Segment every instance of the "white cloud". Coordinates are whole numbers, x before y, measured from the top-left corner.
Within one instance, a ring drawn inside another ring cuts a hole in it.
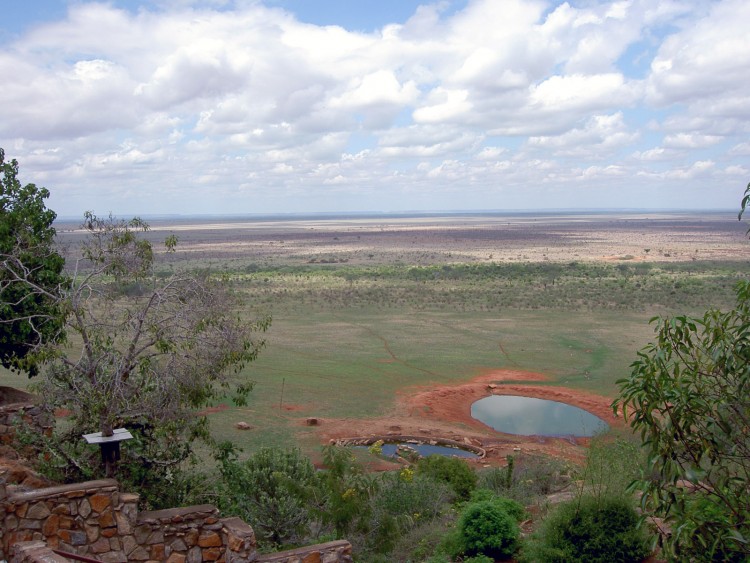
[[[674,157],[676,153],[674,150],[665,149],[664,147],[657,147],[642,151],[637,151],[633,153],[633,157],[639,160],[648,161],[661,161],[668,160]]]
[[[735,155],[746,156],[750,155],[750,142],[743,142],[736,145],[730,149],[729,154],[733,156]]]
[[[665,39],[651,65],[651,72],[647,84],[648,99],[656,104],[667,105],[676,103],[687,104],[690,116],[712,115],[724,117],[742,116],[728,127],[734,131],[747,130],[746,122],[750,114],[750,105],[747,100],[746,78],[750,72],[750,37],[747,33],[746,21],[750,21],[750,4],[742,0],[725,0],[709,4],[709,11],[703,15],[698,9],[694,19],[683,22],[683,29]]]
[[[734,0],[549,2],[530,0],[471,0],[454,13],[450,2],[425,2],[407,21],[395,21],[372,34],[304,23],[269,2],[160,1],[129,12],[124,1],[72,3],[66,18],[37,26],[0,49],[0,143],[34,180],[49,186],[61,214],[76,214],[89,207],[128,211],[147,199],[152,211],[296,210],[305,205],[322,205],[326,192],[344,196],[356,206],[361,193],[376,194],[394,208],[434,207],[430,193],[464,193],[454,201],[463,206],[537,205],[537,186],[550,184],[584,208],[590,193],[579,191],[603,178],[623,184],[653,181],[656,190],[672,183],[728,182],[742,174],[750,129],[750,99],[745,82],[750,72],[750,46],[745,23],[750,20],[750,3]],[[613,190],[613,207],[624,197]]]
[[[609,115],[597,115],[590,118],[582,128],[572,129],[562,134],[554,136],[535,136],[528,139],[528,146],[538,149],[551,149],[555,154],[571,156],[587,156],[591,158],[602,158],[607,153],[631,143],[637,139],[638,134],[629,131],[622,112]]]
[[[669,135],[664,138],[663,144],[665,148],[688,149],[702,148],[712,146],[722,141],[723,137],[714,135],[706,135],[695,133],[676,133],[678,134]]]

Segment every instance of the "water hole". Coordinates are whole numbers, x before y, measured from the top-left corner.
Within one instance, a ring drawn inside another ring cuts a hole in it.
[[[455,456],[470,459],[476,459],[480,457],[477,453],[455,447],[436,445],[424,443],[400,442],[395,443],[384,443],[381,447],[382,455],[388,457],[397,457],[397,450],[399,446],[410,448],[416,451],[420,456],[425,457],[432,455]],[[360,449],[369,448],[369,446],[355,446]]]
[[[504,395],[493,395],[474,402],[471,408],[472,417],[500,432],[519,435],[557,437],[567,436],[588,437],[607,431],[609,427],[602,419],[583,409],[561,402],[522,396]]]

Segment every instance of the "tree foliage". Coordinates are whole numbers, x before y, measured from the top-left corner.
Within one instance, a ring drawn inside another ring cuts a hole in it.
[[[225,285],[204,275],[176,275],[166,280],[157,280],[153,275],[153,250],[149,241],[137,235],[149,228],[139,220],[100,219],[88,212],[84,226],[90,233],[82,248],[83,259],[75,269],[66,302],[69,312],[68,327],[80,344],[75,354],[59,354],[50,365],[43,388],[58,406],[74,409],[75,420],[85,426],[96,425],[105,433],[115,425],[144,423],[157,424],[181,419],[189,415],[188,410],[203,406],[215,395],[217,385],[228,386],[227,373],[238,370],[257,356],[264,342],[251,338],[254,331],[266,329],[267,321],[245,322],[234,311],[238,304]],[[248,391],[247,387],[240,387],[240,393]]]
[[[515,518],[506,511],[504,505],[493,500],[482,500],[468,505],[461,515],[458,522],[458,529],[465,553],[469,555],[483,555],[495,558],[503,558],[512,555],[516,549],[520,531]]]
[[[48,407],[69,409],[73,432],[61,436],[62,442],[80,440],[83,432],[101,431],[107,437],[115,427],[126,427],[136,433],[138,439],[127,446],[134,464],[157,469],[178,463],[189,455],[192,437],[206,435],[203,420],[193,412],[234,387],[236,402],[242,403],[251,387],[249,383],[234,384],[231,376],[256,357],[265,342],[256,335],[266,329],[270,319],[253,320],[241,317],[242,305],[226,284],[209,276],[187,272],[163,279],[154,275],[155,250],[145,234],[149,226],[138,219],[123,221],[111,217],[104,219],[87,212],[82,228],[88,233],[71,268],[71,281],[59,300],[68,313],[66,328],[70,334],[68,350],[59,347],[49,353],[44,379],[36,386]],[[69,466],[77,464],[74,448],[60,445],[57,457]],[[165,251],[174,251],[177,240],[168,236]]]
[[[640,351],[629,378],[619,381],[621,398],[613,404],[640,434],[649,454],[650,476],[639,483],[644,493],[642,504],[649,513],[665,518],[672,530],[664,545],[668,556],[688,560],[746,560],[750,555],[750,403],[750,282],[738,284],[736,308],[728,312],[709,310],[702,318],[678,317],[657,320],[656,341]]]
[[[220,498],[224,512],[237,515],[251,523],[263,544],[277,546],[300,541],[310,535],[310,526],[315,518],[312,501],[317,485],[316,471],[310,460],[302,455],[298,449],[262,448],[244,462],[238,461],[231,447],[226,447],[220,457],[223,493]]]
[[[46,208],[45,201],[49,196],[49,191],[32,184],[22,185],[18,178],[18,164],[16,159],[6,163],[4,151],[0,148],[0,276],[0,361],[4,367],[34,375],[38,373],[41,352],[46,344],[64,338],[64,316],[65,308],[59,298],[59,291],[65,284],[64,259],[54,248],[55,229],[52,225],[57,214]]]
[[[432,455],[419,460],[417,464],[417,474],[426,476],[439,482],[443,482],[449,485],[454,491],[459,499],[468,499],[471,493],[476,487],[478,479],[476,474],[466,461],[458,458],[448,457],[436,455]]]
[[[544,563],[613,563],[617,562],[626,563],[641,561],[649,554],[648,543],[643,530],[638,527],[638,516],[632,505],[633,500],[622,496],[606,496],[602,497],[584,496],[583,497],[558,505],[544,520],[525,550],[523,560]]]

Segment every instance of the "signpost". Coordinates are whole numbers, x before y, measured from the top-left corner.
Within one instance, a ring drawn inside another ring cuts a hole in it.
[[[101,451],[102,461],[105,467],[106,476],[110,478],[114,477],[116,465],[120,458],[120,442],[133,438],[129,431],[124,428],[113,429],[111,436],[103,436],[101,432],[83,435],[83,438],[90,444],[99,444]]]

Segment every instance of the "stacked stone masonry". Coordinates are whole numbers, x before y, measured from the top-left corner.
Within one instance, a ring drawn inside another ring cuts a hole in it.
[[[263,561],[267,563],[345,563],[351,562],[351,545],[347,542],[334,542],[258,557],[254,532],[250,526],[238,518],[220,518],[218,510],[210,504],[156,511],[138,512],[138,495],[120,492],[116,480],[107,479],[76,484],[29,490],[3,483],[0,478],[0,523],[2,527],[2,545],[0,549],[0,559],[11,557],[10,561],[66,561],[43,548],[81,555],[105,562],[116,563],[131,561],[181,563],[217,562],[228,563]]]
[[[16,432],[17,428],[20,423],[24,423],[35,430],[49,436],[53,430],[54,420],[50,413],[42,409],[40,406],[29,403],[16,403],[0,406],[0,444],[5,445],[14,445]]]
[[[351,563],[351,545],[345,541],[331,542],[288,551],[258,556],[253,529],[239,518],[220,518],[218,509],[210,505],[205,505],[146,512],[138,512],[138,495],[120,492],[117,481],[107,479],[70,485],[33,489],[6,484],[5,478],[0,475],[0,559],[16,563],[50,563],[70,561],[53,550],[85,556],[102,562],[153,562],[184,563],[214,562],[225,563],[248,562],[281,563]],[[0,446],[17,451],[16,432],[20,425],[49,436],[53,432],[54,416],[26,399],[32,397],[12,389],[18,401],[0,406]]]
[[[12,546],[10,556],[8,560],[11,563],[66,563],[72,560],[57,554],[52,550],[42,541],[31,541],[29,542],[18,542]]]

